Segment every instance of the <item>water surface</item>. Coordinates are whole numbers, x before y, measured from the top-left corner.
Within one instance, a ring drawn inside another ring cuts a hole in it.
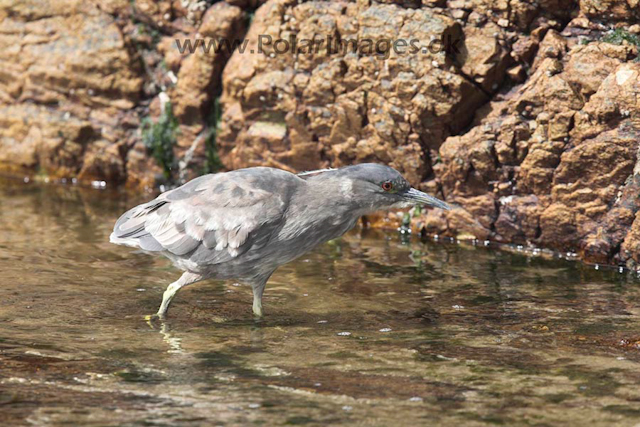
[[[143,317],[156,311],[164,287],[180,275],[167,261],[107,243],[112,224],[123,210],[143,200],[105,191],[0,181],[0,425],[173,425],[384,425],[584,425],[638,425],[640,418],[640,290],[636,278],[563,260],[546,260],[470,246],[403,241],[397,234],[357,230],[279,269],[269,282],[264,301],[266,319],[258,322],[251,317],[251,289],[229,282],[208,281],[183,289],[174,300],[168,322],[148,325]]]

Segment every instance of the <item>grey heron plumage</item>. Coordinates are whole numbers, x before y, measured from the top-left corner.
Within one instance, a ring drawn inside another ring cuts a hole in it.
[[[360,216],[379,210],[423,204],[443,209],[451,209],[445,202],[412,188],[399,172],[387,166],[376,164],[362,164],[336,169],[313,171],[298,175],[274,168],[257,167],[201,176],[175,189],[165,192],[153,200],[130,209],[117,220],[110,238],[112,243],[130,246],[166,256],[185,273],[167,288],[157,315],[164,318],[172,299],[180,288],[207,278],[235,279],[252,286],[254,296],[253,311],[257,316],[262,316],[262,296],[267,280],[278,267],[309,251],[319,244],[340,236],[353,227]]]

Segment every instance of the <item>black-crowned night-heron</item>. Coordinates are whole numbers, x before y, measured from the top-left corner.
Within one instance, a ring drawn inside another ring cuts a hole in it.
[[[449,205],[411,187],[398,171],[386,166],[375,164],[362,164],[338,169],[319,170],[298,175],[274,168],[258,167],[202,176],[159,196],[154,200],[131,209],[119,218],[110,237],[112,243],[126,245],[166,256],[184,273],[179,279],[168,286],[157,314],[160,318],[164,318],[173,297],[181,287],[209,278],[234,279],[253,286],[253,313],[262,317],[262,296],[267,280],[278,267],[309,251],[319,244],[339,237],[353,227],[360,216],[380,210],[422,204],[449,210]]]

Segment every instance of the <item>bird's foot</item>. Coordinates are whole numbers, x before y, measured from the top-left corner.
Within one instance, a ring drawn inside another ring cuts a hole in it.
[[[147,315],[144,318],[144,319],[151,329],[157,329],[162,326],[163,322],[164,319],[165,321],[165,317],[160,315],[156,313],[157,314]]]
[[[265,318],[262,312],[256,313],[254,309],[253,316],[253,323],[255,327],[260,327],[264,325],[265,323]]]
[[[253,311],[254,317],[259,318],[263,318],[264,316],[263,309],[262,311],[262,306],[258,306],[254,305],[253,307]]]

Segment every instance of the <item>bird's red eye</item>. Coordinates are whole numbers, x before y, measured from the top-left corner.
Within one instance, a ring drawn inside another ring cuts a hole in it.
[[[384,191],[390,191],[393,189],[393,185],[391,181],[386,181],[382,183],[381,186]]]

